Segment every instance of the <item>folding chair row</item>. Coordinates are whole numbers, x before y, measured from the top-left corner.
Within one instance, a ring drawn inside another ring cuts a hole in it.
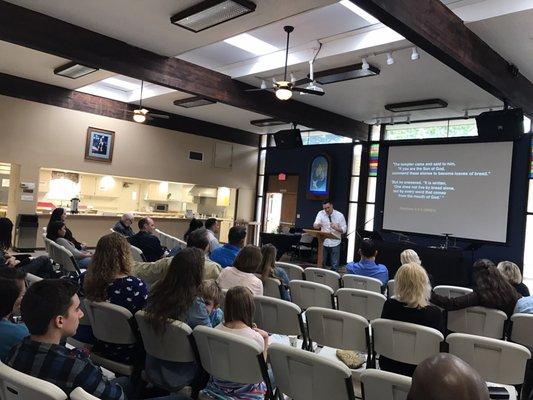
[[[341,277],[339,273],[329,270],[321,268],[313,268],[312,267],[304,269],[305,280],[323,284],[328,286],[335,291],[342,287],[372,291],[378,293],[382,293],[382,283],[379,279],[353,274],[346,274]]]
[[[143,251],[139,248],[132,245],[130,245],[131,249],[132,257],[134,261],[141,262],[146,262],[146,258],[143,253]]]
[[[169,249],[169,250],[174,248],[175,247],[179,246],[183,248],[187,247],[186,246],[186,242],[157,229],[156,228],[155,233],[155,234],[159,239],[161,243],[161,245]]]
[[[70,272],[77,274],[80,274],[81,272],[76,260],[73,255],[69,250],[53,241],[47,238],[44,238],[46,248],[49,255],[53,260],[55,262],[59,264],[65,271]]]

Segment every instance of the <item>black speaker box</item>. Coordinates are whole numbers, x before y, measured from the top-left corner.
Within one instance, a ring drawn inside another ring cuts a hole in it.
[[[288,130],[281,130],[275,133],[274,134],[275,143],[277,148],[284,149],[291,149],[301,147],[303,146],[300,129],[290,129]]]
[[[478,132],[478,136],[482,139],[495,140],[516,140],[523,133],[523,113],[521,108],[505,110],[485,112],[476,117],[476,123]]]

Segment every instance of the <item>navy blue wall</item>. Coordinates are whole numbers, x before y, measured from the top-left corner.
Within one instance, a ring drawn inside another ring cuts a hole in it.
[[[351,175],[352,143],[342,144],[313,145],[291,150],[272,148],[267,149],[265,175],[282,173],[299,175],[299,182],[297,202],[297,213],[301,217],[296,219],[295,226],[303,228],[311,228],[318,211],[322,209],[321,201],[308,200],[306,196],[310,163],[318,155],[325,154],[329,156],[332,163],[331,168],[331,199],[334,203],[334,208],[341,212],[347,219],[349,190]]]

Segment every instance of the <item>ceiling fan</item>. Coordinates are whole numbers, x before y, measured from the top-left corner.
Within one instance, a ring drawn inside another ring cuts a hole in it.
[[[280,81],[273,80],[273,86],[272,88],[275,92],[276,97],[281,100],[287,100],[291,98],[293,92],[298,92],[301,94],[309,94],[321,96],[325,94],[322,88],[317,85],[313,80],[311,74],[311,82],[306,88],[296,86],[294,78],[287,80],[287,68],[290,33],[294,30],[294,26],[284,26],[284,30],[287,34],[287,39],[284,70],[284,78]],[[265,82],[263,81],[260,88],[256,89],[250,89],[247,91],[268,90]],[[312,62],[310,62],[311,73],[312,75]]]
[[[141,81],[141,91],[140,95],[139,108],[132,111],[127,111],[133,114],[133,120],[139,123],[143,123],[147,120],[150,120],[155,118],[166,119],[170,119],[169,115],[153,113],[142,107],[144,81]]]

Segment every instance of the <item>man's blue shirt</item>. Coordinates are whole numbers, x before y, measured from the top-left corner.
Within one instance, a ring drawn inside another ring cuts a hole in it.
[[[216,249],[211,252],[210,257],[211,260],[221,265],[222,269],[228,266],[232,266],[235,259],[240,250],[240,248],[236,246],[230,244],[226,244]]]
[[[374,260],[362,259],[358,262],[354,263],[355,262],[348,263],[346,267],[347,273],[364,276],[370,277],[378,279],[382,282],[382,286],[386,285],[389,279],[388,270],[386,266],[382,264],[376,264]]]

